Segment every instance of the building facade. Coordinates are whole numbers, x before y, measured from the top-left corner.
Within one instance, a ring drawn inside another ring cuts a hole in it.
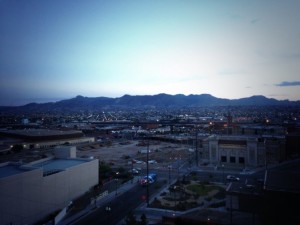
[[[200,159],[204,162],[220,166],[241,167],[239,168],[264,166],[268,163],[276,163],[280,162],[284,160],[285,144],[285,136],[244,136],[236,136],[230,135],[226,136],[220,135],[212,135],[202,140],[202,147],[200,150]]]

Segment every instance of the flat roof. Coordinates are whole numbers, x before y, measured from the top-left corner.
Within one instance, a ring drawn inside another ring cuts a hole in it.
[[[23,173],[27,171],[36,169],[41,168],[43,171],[44,176],[59,172],[67,169],[90,161],[91,160],[81,159],[52,159],[41,162],[30,164],[30,166],[28,167],[21,167],[27,165],[20,165],[8,164],[0,167],[0,178],[8,177],[11,176]]]
[[[55,140],[59,140],[72,138],[76,138],[83,137],[83,135],[82,131],[74,130],[66,130],[38,129],[15,129],[17,130],[12,130],[0,131],[0,136],[15,138],[30,141],[34,141]]]
[[[24,169],[18,165],[9,164],[1,167],[0,168],[0,178],[2,178],[12,176],[18,174],[23,173],[29,170]]]
[[[31,137],[51,136],[64,135],[76,134],[80,134],[83,132],[74,130],[65,131],[59,130],[41,129],[20,129],[18,130],[11,130],[1,131],[4,133],[10,134],[14,134]]]
[[[33,167],[42,168],[43,170],[44,175],[47,174],[54,172],[57,172],[65,170],[65,169],[73,167],[87,162],[87,160],[79,159],[53,159],[49,160],[41,162],[34,164],[32,164]]]

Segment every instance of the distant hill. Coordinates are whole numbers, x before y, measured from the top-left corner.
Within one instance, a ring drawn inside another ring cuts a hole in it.
[[[124,109],[145,108],[153,107],[158,108],[198,107],[219,106],[248,106],[252,105],[259,106],[282,105],[300,105],[300,101],[278,100],[271,98],[267,98],[264,96],[254,96],[246,98],[236,99],[232,100],[228,99],[218,98],[208,94],[192,95],[188,95],[188,96],[180,94],[175,95],[163,94],[159,94],[155,95],[141,95],[137,96],[125,95],[119,98],[97,97],[88,97],[78,96],[74,98],[56,102],[42,103],[31,103],[23,106],[13,107],[0,107],[0,111],[29,112],[29,111],[36,112],[44,112],[67,111],[98,110],[122,108]]]

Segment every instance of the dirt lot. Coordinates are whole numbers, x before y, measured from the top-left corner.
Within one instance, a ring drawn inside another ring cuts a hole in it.
[[[145,168],[147,159],[147,144],[139,141],[128,141],[124,142],[95,143],[79,147],[77,147],[77,157],[81,157],[85,158],[92,157],[97,158],[101,161],[109,164],[116,167],[130,167],[131,160],[134,160],[135,167]],[[156,141],[149,141],[149,163],[151,163],[152,167],[158,168],[167,167],[170,163],[175,161],[179,159],[186,160],[190,152],[188,151],[189,147],[188,146],[169,143]]]

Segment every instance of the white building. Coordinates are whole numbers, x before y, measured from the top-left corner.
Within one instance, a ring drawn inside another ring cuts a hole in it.
[[[70,147],[70,154],[66,153],[66,146],[64,146],[58,158],[49,158],[37,161],[27,164],[5,163],[0,165],[0,224],[11,224],[15,225],[32,224],[44,218],[50,214],[67,206],[73,200],[77,198],[94,186],[98,184],[98,160],[71,158],[62,158],[63,154],[73,156],[74,147]],[[59,152],[59,148],[55,150]]]

